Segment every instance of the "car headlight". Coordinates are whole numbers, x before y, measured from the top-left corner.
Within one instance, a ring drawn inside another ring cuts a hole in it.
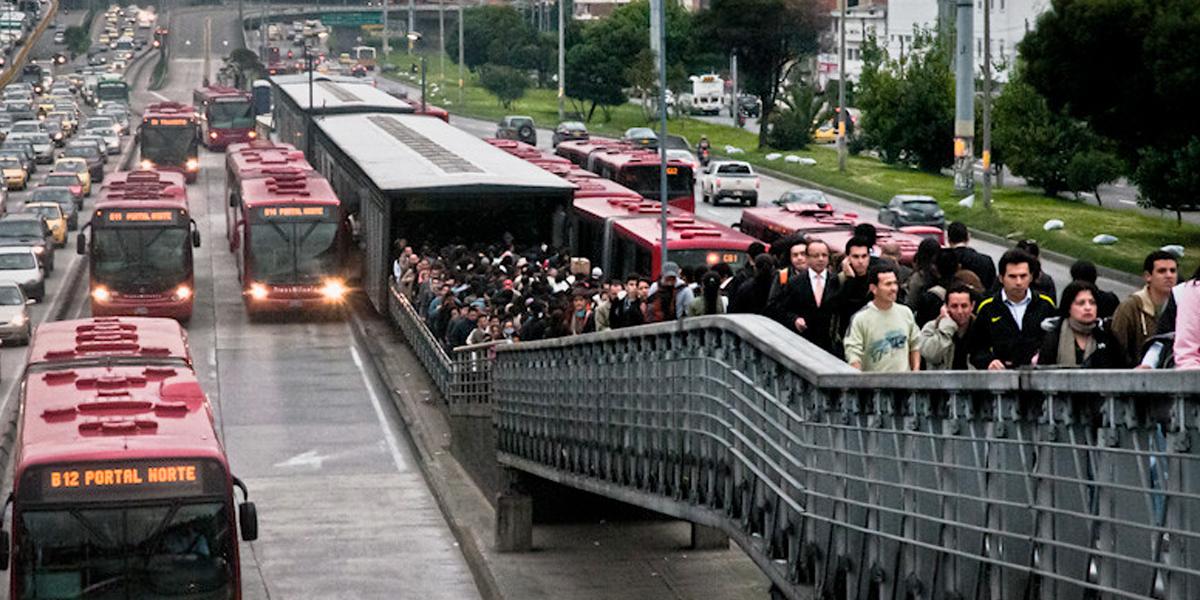
[[[140,165],[141,169],[146,170],[153,169],[154,165],[153,161],[147,160],[141,160]]]
[[[19,326],[24,324],[28,319],[27,315],[23,313],[18,313],[8,322],[12,325]]]
[[[249,288],[249,295],[255,300],[265,300],[268,296],[268,290],[263,284],[255,282],[251,284]]]
[[[347,290],[342,281],[335,279],[330,279],[323,284],[320,290],[323,297],[329,301],[340,301],[345,297]]]
[[[45,246],[34,246],[32,249],[35,254],[43,254],[45,250]]]
[[[187,300],[191,297],[193,292],[189,286],[185,285],[180,285],[175,289],[174,294],[174,298],[178,301],[183,301]]]
[[[95,301],[103,303],[111,300],[112,295],[104,286],[98,286],[92,290],[91,295]]]
[[[198,159],[188,159],[185,164],[186,171],[198,171]]]

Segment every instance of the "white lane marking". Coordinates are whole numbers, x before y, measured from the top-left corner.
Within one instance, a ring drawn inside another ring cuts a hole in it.
[[[154,91],[150,91],[149,93],[163,101],[169,101],[171,100],[167,97],[159,93]]]
[[[400,451],[397,439],[389,427],[381,402],[368,375],[361,357],[355,346],[350,346],[351,357],[360,373],[383,433],[393,460],[398,471],[404,472],[410,470]]]

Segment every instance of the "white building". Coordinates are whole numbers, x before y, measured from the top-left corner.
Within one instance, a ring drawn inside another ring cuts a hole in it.
[[[880,4],[868,4],[864,2],[858,6],[848,8],[846,26],[846,64],[847,80],[857,82],[861,76],[863,64],[862,57],[862,45],[872,35],[881,43],[887,39],[887,6]],[[826,43],[822,46],[832,51],[817,54],[817,83],[822,88],[830,81],[839,80],[840,11],[834,10],[830,12],[829,30],[825,36]]]
[[[1039,16],[1050,8],[1051,0],[991,0],[991,48],[995,73],[998,80],[1005,81],[1016,57],[1018,44],[1027,32],[1033,29]],[[908,53],[912,46],[915,28],[936,28],[940,3],[953,10],[953,0],[889,0],[886,21],[886,46],[891,57],[898,58]],[[975,0],[974,23],[976,72],[981,73],[983,62],[983,0]]]

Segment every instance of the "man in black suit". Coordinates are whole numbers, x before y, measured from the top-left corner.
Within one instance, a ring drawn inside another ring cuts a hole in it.
[[[789,269],[780,270],[773,284],[767,307],[767,315],[828,352],[833,352],[833,340],[832,331],[835,312],[832,300],[838,291],[838,277],[828,269],[830,255],[829,246],[821,240],[809,240],[805,253],[807,268],[799,273]]]
[[[997,288],[997,270],[995,264],[990,256],[980,253],[969,246],[970,238],[968,230],[965,224],[956,221],[951,223],[947,229],[947,238],[952,251],[958,255],[960,267],[976,274],[982,283],[986,294],[992,294]]]

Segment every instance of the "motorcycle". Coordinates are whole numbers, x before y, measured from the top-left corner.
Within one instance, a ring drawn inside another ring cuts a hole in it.
[[[706,167],[709,163],[711,159],[711,153],[709,147],[702,147],[698,150],[700,163],[702,167]]]

